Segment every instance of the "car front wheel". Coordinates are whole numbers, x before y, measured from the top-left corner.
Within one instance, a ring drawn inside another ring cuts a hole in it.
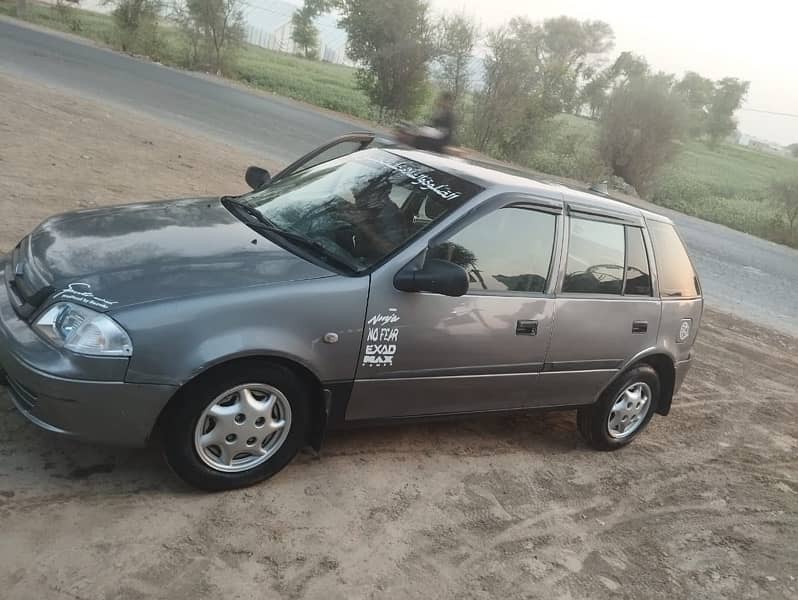
[[[164,452],[168,463],[179,476],[194,486],[208,490],[225,490],[251,485],[272,476],[288,464],[305,442],[308,407],[308,393],[301,380],[290,370],[282,366],[252,361],[224,367],[187,385],[170,407],[162,433]]]
[[[650,365],[638,365],[628,371],[607,388],[595,404],[578,409],[577,421],[580,432],[591,446],[599,450],[614,450],[628,444],[645,428],[655,412],[660,393],[660,382],[656,372]]]

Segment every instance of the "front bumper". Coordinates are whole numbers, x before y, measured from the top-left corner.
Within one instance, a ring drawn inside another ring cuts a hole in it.
[[[46,343],[13,311],[7,288],[0,283],[0,366],[7,378],[9,394],[19,411],[33,423],[49,431],[88,441],[133,446],[145,445],[159,414],[176,390],[175,386],[126,383],[124,379],[128,358],[90,358],[59,350]],[[0,272],[6,266],[0,263]]]

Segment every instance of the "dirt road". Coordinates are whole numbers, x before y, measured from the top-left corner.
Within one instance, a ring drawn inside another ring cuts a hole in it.
[[[162,598],[468,598],[798,598],[798,392],[798,341],[709,310],[696,348],[698,360],[668,418],[656,417],[643,437],[621,452],[606,455],[589,450],[576,434],[573,413],[519,416],[363,430],[330,438],[320,458],[307,451],[269,483],[245,490],[214,495],[196,493],[179,483],[155,453],[80,445],[39,431],[18,415],[3,389],[0,398],[0,599],[71,600]],[[142,118],[0,76],[0,250],[6,250],[47,214],[88,205],[243,189],[242,172],[256,157]]]

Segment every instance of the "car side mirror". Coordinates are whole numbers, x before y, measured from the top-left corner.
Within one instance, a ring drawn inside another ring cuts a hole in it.
[[[271,182],[271,175],[267,170],[256,166],[251,166],[247,168],[245,175],[245,182],[254,190],[256,190]]]
[[[394,276],[394,285],[398,290],[408,292],[430,292],[455,297],[462,296],[468,291],[469,283],[467,272],[460,266],[448,261],[439,259],[427,259],[424,264],[423,268],[419,269],[412,263],[401,270]]]

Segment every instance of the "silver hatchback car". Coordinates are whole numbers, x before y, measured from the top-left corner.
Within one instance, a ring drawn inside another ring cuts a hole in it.
[[[282,469],[305,443],[319,448],[325,431],[364,423],[536,409],[577,408],[579,432],[598,450],[614,450],[634,440],[656,412],[665,416],[688,369],[703,307],[699,283],[680,237],[667,218],[604,198],[534,181],[462,160],[412,150],[380,147],[372,134],[351,134],[325,145],[274,176],[252,166],[246,176],[254,191],[238,197],[188,199],[84,210],[50,218],[23,239],[2,262],[5,284],[0,295],[0,359],[14,403],[29,420],[49,431],[92,441],[137,445],[160,439],[169,465],[185,480],[204,489],[224,489],[257,483]]]

